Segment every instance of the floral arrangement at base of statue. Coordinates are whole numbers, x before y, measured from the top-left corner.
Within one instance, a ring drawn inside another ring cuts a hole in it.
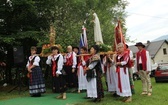
[[[103,44],[99,44],[100,51],[100,55],[108,54],[112,54],[115,53],[111,50],[111,46]]]
[[[42,44],[42,51],[40,55],[42,57],[46,57],[50,55],[51,53],[51,47],[54,46],[58,47],[61,53],[63,51],[62,46],[59,44],[55,44],[56,42],[55,43],[56,33],[55,28],[53,24],[51,24],[50,27],[49,39],[49,43],[46,44]]]
[[[44,44],[42,47],[42,52],[40,54],[41,57],[46,57],[50,55],[51,53],[51,47],[54,46],[58,47],[60,50],[60,52],[64,51],[62,50],[62,46],[60,44],[56,44],[51,46],[50,44]]]

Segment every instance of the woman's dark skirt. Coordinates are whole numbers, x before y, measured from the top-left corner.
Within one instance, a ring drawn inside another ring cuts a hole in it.
[[[98,97],[96,98],[102,99],[100,98],[104,98],[104,92],[102,83],[101,76],[102,76],[99,70],[96,70],[96,73],[97,77],[96,75],[97,85],[97,95]]]
[[[42,71],[40,67],[34,67],[32,70],[31,74],[30,72],[29,85],[29,91],[30,95],[32,95],[44,93],[46,92],[45,85],[43,77]]]
[[[57,76],[59,77],[54,76],[56,77],[53,77],[53,92],[56,93],[62,93],[66,92],[67,89],[66,84],[65,77],[62,75]]]

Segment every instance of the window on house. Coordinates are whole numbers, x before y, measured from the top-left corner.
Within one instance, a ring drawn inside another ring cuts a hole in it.
[[[166,48],[163,48],[163,54],[166,55],[167,53],[167,52]]]

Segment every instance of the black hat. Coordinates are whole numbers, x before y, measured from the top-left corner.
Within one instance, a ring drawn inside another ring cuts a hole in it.
[[[138,44],[137,42],[135,46],[142,46],[144,49],[145,45],[141,42],[138,42]]]

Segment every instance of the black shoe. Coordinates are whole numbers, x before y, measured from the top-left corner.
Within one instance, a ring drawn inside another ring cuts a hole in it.
[[[95,102],[101,102],[101,99],[100,98],[96,98],[92,101]]]
[[[97,98],[96,97],[93,101],[93,102],[97,102]]]
[[[84,97],[84,99],[92,99],[89,97]]]
[[[115,93],[114,92],[113,97],[121,97]]]
[[[37,96],[37,97],[41,97],[41,96],[40,92]]]
[[[31,97],[41,97],[41,95],[42,94],[39,93],[31,95]]]

